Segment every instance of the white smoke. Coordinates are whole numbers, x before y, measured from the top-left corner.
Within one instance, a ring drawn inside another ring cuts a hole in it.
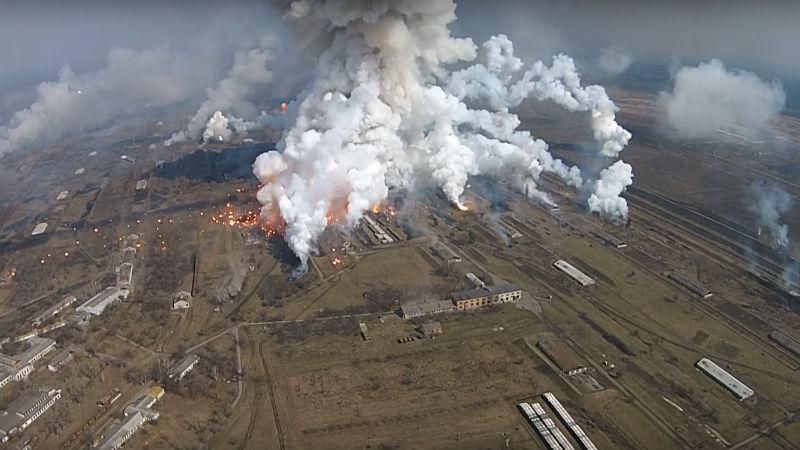
[[[788,212],[791,208],[793,203],[791,195],[779,187],[774,185],[767,185],[763,183],[754,183],[751,187],[751,193],[755,200],[751,207],[751,211],[757,215],[759,228],[765,230],[774,240],[776,248],[783,249],[787,248],[789,244],[789,229],[787,225],[782,222],[782,216]]]
[[[603,170],[600,175],[600,179],[596,181],[594,191],[588,199],[589,210],[598,213],[604,217],[618,219],[626,219],[629,212],[627,202],[621,195],[628,186],[632,185],[633,181],[633,176],[632,167],[628,164],[621,161],[617,161],[609,167]]]
[[[270,35],[266,35],[260,39],[257,47],[238,51],[234,54],[234,63],[227,76],[214,87],[207,90],[207,98],[191,118],[186,129],[172,135],[164,144],[169,145],[178,142],[196,139],[201,133],[203,127],[214,112],[224,112],[228,114],[237,132],[244,132],[253,125],[245,118],[255,118],[258,114],[257,106],[252,102],[258,92],[273,79],[272,71],[266,66],[273,58],[273,49],[276,40]],[[224,139],[229,139],[229,132]]]
[[[207,122],[206,128],[203,134],[203,141],[207,142],[212,141],[220,142],[228,140],[233,132],[228,127],[229,121],[220,111],[216,111],[213,115]]]
[[[701,138],[714,137],[719,129],[733,130],[741,134],[754,135],[764,128],[768,120],[783,110],[786,98],[781,84],[775,81],[767,83],[751,72],[736,70],[728,70],[721,61],[715,59],[696,67],[684,66],[674,74],[674,86],[672,92],[662,92],[660,96],[660,104],[665,113],[667,124],[678,132],[681,136],[689,138]]]
[[[554,173],[576,188],[584,183],[579,170],[551,157],[547,144],[527,131],[518,130],[520,119],[507,110],[531,94],[543,100],[552,100],[572,111],[587,111],[592,113],[592,127],[605,155],[616,156],[631,137],[614,119],[615,106],[600,86],[581,87],[573,61],[565,55],[558,56],[550,68],[538,62],[521,76],[522,62],[513,55],[513,46],[505,36],[495,36],[482,47],[485,62],[451,74],[445,67],[456,63],[475,61],[479,51],[470,39],[451,38],[448,25],[456,19],[453,0],[321,1],[300,0],[292,3],[288,16],[323,24],[332,31],[331,45],[318,59],[316,78],[297,102],[295,123],[285,134],[278,150],[261,155],[254,164],[254,172],[264,185],[257,196],[263,205],[262,215],[270,220],[282,219],[286,223],[285,238],[305,268],[319,235],[333,220],[353,227],[370,207],[387,199],[389,187],[404,189],[412,186],[416,177],[425,177],[440,186],[451,202],[464,209],[461,198],[470,175],[504,173],[519,181],[519,188],[534,198],[547,199],[547,195],[537,189],[536,182],[542,172]],[[472,109],[466,100],[487,102],[490,109]],[[600,194],[605,202],[614,188]]]
[[[616,157],[628,143],[631,137],[630,133],[616,123],[615,113],[617,109],[603,87],[595,85],[584,87],[580,85],[580,77],[572,58],[561,53],[553,58],[553,64],[549,67],[540,62],[536,62],[516,81],[523,66],[522,61],[514,55],[513,43],[504,35],[493,37],[483,45],[487,64],[478,64],[452,74],[449,81],[448,89],[461,99],[484,100],[494,109],[499,110],[517,106],[532,95],[539,100],[551,100],[570,111],[591,111],[594,138],[602,144],[601,152],[608,157]]]
[[[212,63],[198,53],[175,51],[165,46],[146,50],[114,49],[109,54],[106,66],[100,70],[77,75],[68,67],[63,67],[56,81],[39,84],[37,98],[31,106],[15,113],[7,124],[0,126],[0,155],[13,150],[51,142],[72,133],[89,130],[102,125],[122,115],[172,105],[196,96],[204,87],[213,82],[215,70],[211,67]]]
[[[616,46],[612,46],[607,48],[602,49],[598,58],[597,63],[598,68],[608,77],[614,77],[619,75],[626,71],[634,62],[634,58],[629,52],[622,48]]]

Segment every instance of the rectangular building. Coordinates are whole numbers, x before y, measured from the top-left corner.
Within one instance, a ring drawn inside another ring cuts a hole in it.
[[[178,381],[182,380],[188,372],[190,372],[196,365],[200,359],[196,354],[190,354],[185,356],[182,360],[175,364],[169,371],[169,378]]]
[[[37,419],[55,403],[61,396],[61,390],[55,389],[40,389],[25,394],[10,404],[7,409],[0,414],[0,442],[4,443],[8,441],[10,437],[22,431]]]
[[[562,260],[559,260],[554,263],[554,266],[569,276],[576,281],[583,287],[587,287],[595,284],[594,280],[567,262]]]
[[[537,342],[537,347],[566,375],[570,376],[588,371],[587,366],[583,363],[573,349],[562,342],[554,340],[546,340]]]
[[[698,282],[687,277],[680,273],[676,272],[672,272],[668,275],[671,279],[701,298],[709,298],[714,294]]]
[[[754,395],[754,391],[708,358],[702,358],[696,363],[696,367],[709,376],[736,396],[740,401],[748,398]]]
[[[451,293],[451,299],[457,310],[474,309],[493,304],[513,302],[519,299],[522,294],[522,290],[517,286],[510,284],[503,284],[505,285],[490,286]]]
[[[163,394],[163,389],[158,386],[153,386],[137,397],[124,410],[124,418],[110,427],[104,434],[107,436],[96,448],[99,450],[116,450],[120,448],[148,421],[156,420],[159,416],[159,413],[150,409]]]
[[[668,275],[672,280],[689,290],[696,295],[703,298],[707,298],[713,295],[708,289],[698,282],[683,275],[683,274],[676,272],[672,272]]]
[[[784,333],[776,330],[769,334],[769,338],[796,356],[800,358],[800,343],[791,337]]]
[[[105,289],[75,309],[78,312],[97,316],[101,315],[106,308],[128,297],[129,292],[127,289],[123,289],[116,287],[110,287]]]
[[[443,313],[451,312],[455,310],[455,306],[450,300],[422,300],[403,303],[400,308],[400,316],[405,319]]]
[[[56,372],[74,359],[74,354],[72,350],[67,348],[55,355],[48,365],[48,369],[52,372]]]

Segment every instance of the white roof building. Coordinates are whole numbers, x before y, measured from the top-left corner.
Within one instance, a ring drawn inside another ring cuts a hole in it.
[[[24,395],[9,405],[6,411],[0,414],[0,442],[4,443],[8,441],[10,437],[22,431],[37,419],[57,401],[61,396],[61,390],[55,389],[40,389]]]
[[[173,378],[179,381],[183,379],[187,373],[191,371],[196,365],[199,361],[200,358],[194,354],[189,354],[171,368],[169,372],[169,378]]]
[[[49,225],[45,222],[44,222],[37,224],[34,228],[31,234],[33,236],[39,235],[44,233]]]
[[[129,290],[116,287],[110,287],[105,289],[75,309],[78,313],[87,313],[96,316],[101,315],[107,307],[127,298],[129,294]]]
[[[56,200],[59,201],[63,200],[67,198],[69,194],[69,191],[67,190],[63,190],[65,191],[62,191],[57,195]]]
[[[746,399],[754,395],[754,391],[708,358],[702,358],[695,364],[698,368],[732,393],[741,401]]]
[[[581,286],[586,287],[595,284],[594,280],[567,262],[562,260],[559,260],[554,263],[554,266],[568,275],[580,284]]]

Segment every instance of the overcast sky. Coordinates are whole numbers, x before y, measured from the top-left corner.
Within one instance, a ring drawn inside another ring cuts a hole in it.
[[[796,47],[800,39],[800,2],[776,0],[756,1],[721,0],[650,2],[635,0],[507,0],[496,2],[480,0],[460,0],[459,5],[459,23],[454,27],[457,33],[473,35],[479,42],[492,33],[507,32],[514,38],[521,53],[534,57],[546,57],[558,51],[568,51],[582,56],[596,54],[601,48],[613,45],[628,50],[639,60],[664,62],[718,58],[730,66],[760,67],[800,73],[800,61]],[[210,27],[245,28],[268,16],[268,2],[243,0],[232,3],[207,0],[163,1],[150,0],[131,2],[88,0],[63,1],[51,0],[0,0],[0,62],[0,87],[35,82],[54,77],[58,67],[69,64],[77,71],[102,65],[110,48],[117,46],[140,48],[168,44],[175,47],[185,46]]]

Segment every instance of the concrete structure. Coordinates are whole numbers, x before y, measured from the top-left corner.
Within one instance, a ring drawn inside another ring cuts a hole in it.
[[[472,284],[473,288],[482,288],[486,287],[486,284],[478,277],[473,273],[470,272],[465,275],[466,279]]]
[[[800,343],[786,334],[780,331],[775,331],[769,333],[769,338],[780,345],[782,347],[794,354],[795,356],[800,357]]]
[[[368,328],[366,324],[362,322],[359,322],[359,325],[360,333],[364,341],[370,342],[374,340],[373,339],[370,334]]]
[[[554,422],[544,410],[539,403],[530,404],[526,403],[521,403],[517,405],[528,421],[533,427],[548,447],[552,450],[574,450],[574,448]]]
[[[145,179],[141,179],[143,180],[138,180],[136,184],[136,188],[134,188],[138,191],[147,189],[148,181]]]
[[[178,381],[182,380],[188,372],[189,372],[196,366],[200,359],[197,355],[193,354],[189,354],[170,368],[169,373],[169,378]]]
[[[189,309],[191,305],[191,294],[186,291],[180,291],[174,296],[172,304],[172,309],[177,310],[185,309]]]
[[[48,369],[52,372],[56,372],[74,359],[74,354],[72,350],[67,348],[55,355],[48,365]]]
[[[437,322],[429,322],[422,324],[419,328],[420,333],[424,336],[428,338],[433,338],[444,333],[440,322],[436,321]]]
[[[157,386],[148,389],[143,393],[136,397],[124,410],[124,419],[114,424],[104,433],[106,437],[96,448],[99,450],[116,450],[122,447],[144,423],[155,420],[159,417],[159,413],[150,409],[163,394],[163,389]]]
[[[12,374],[8,372],[0,370],[0,388],[1,388],[12,381]]]
[[[459,263],[462,261],[461,257],[456,253],[447,245],[441,242],[435,241],[431,247],[434,254],[443,260],[448,264]]]
[[[40,326],[48,320],[56,316],[66,308],[70,306],[77,301],[76,296],[70,295],[63,299],[36,316],[31,321],[31,326],[35,328]]]
[[[43,234],[46,230],[48,226],[47,222],[44,222],[37,224],[34,228],[31,234],[33,236],[35,236]]]
[[[537,342],[537,347],[552,361],[553,361],[564,374],[570,376],[577,374],[582,373],[587,371],[587,366],[581,362],[574,350],[562,342],[554,340],[546,340]]]
[[[568,428],[572,434],[580,443],[585,450],[598,450],[595,445],[559,401],[552,393],[546,392],[543,396],[547,402],[556,412],[562,421]]]
[[[108,287],[81,305],[76,310],[76,312],[95,316],[101,315],[107,307],[127,298],[129,294],[129,290],[116,287]]]
[[[67,190],[63,191],[62,191],[57,195],[56,200],[56,201],[60,201],[66,199],[69,195],[69,191]]]
[[[424,300],[422,301],[406,302],[401,305],[400,312],[401,317],[405,319],[422,316],[449,312],[453,312],[455,308],[454,304],[448,300],[441,300],[437,301],[433,300]]]
[[[41,389],[27,393],[10,404],[6,410],[0,416],[0,442],[4,443],[8,441],[10,437],[22,431],[37,419],[55,403],[61,396],[61,391],[56,389]]]
[[[703,298],[708,298],[714,294],[698,282],[687,277],[680,273],[676,272],[672,272],[668,275],[671,279],[692,292],[696,295]]]
[[[605,233],[603,232],[598,231],[591,233],[596,237],[605,244],[611,247],[618,248],[618,249],[627,248],[627,243],[620,239],[614,236]]]
[[[754,395],[754,391],[708,358],[702,358],[696,363],[696,367],[709,376],[736,396],[740,401],[748,398]]]
[[[120,288],[124,288],[129,289],[132,283],[133,269],[133,264],[129,262],[126,262],[119,265],[116,270],[117,276],[117,281],[116,286]]]
[[[372,218],[367,214],[363,216],[368,227],[376,239],[382,244],[390,244],[394,242],[394,239]]]
[[[554,263],[554,266],[569,276],[576,281],[583,287],[587,287],[595,284],[594,280],[567,262],[562,260],[559,260]]]
[[[3,381],[1,385],[8,384],[8,378],[15,381],[20,381],[26,378],[34,370],[33,363],[39,360],[52,350],[55,346],[55,341],[46,338],[32,337],[28,341],[28,348],[20,354],[10,356],[0,353],[0,377]]]
[[[80,175],[84,173],[85,172],[85,168],[78,168],[74,173],[74,175]]]
[[[488,286],[481,288],[462,291],[451,294],[451,299],[457,310],[474,309],[493,304],[514,302],[522,296],[522,290],[517,286],[509,284],[495,286]]]

